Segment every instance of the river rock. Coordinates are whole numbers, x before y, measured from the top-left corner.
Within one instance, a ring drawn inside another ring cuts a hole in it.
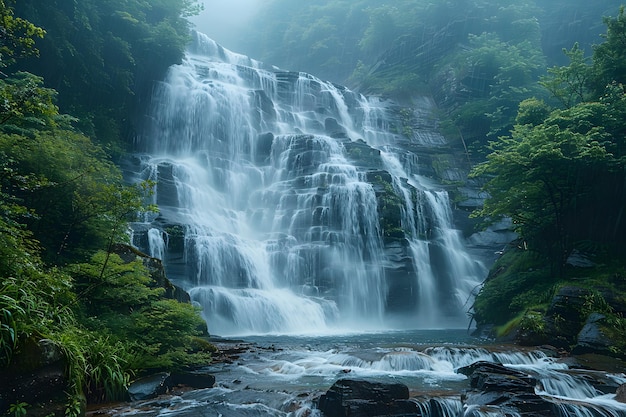
[[[172,373],[166,372],[162,372],[147,376],[131,383],[128,389],[128,394],[131,401],[138,401],[150,399],[166,393],[176,386],[181,386],[196,389],[202,389],[214,387],[216,381],[215,376],[201,370],[195,370],[193,371],[184,371]]]
[[[346,132],[344,127],[340,125],[338,121],[335,118],[329,117],[325,119],[325,127],[324,125],[325,130],[329,136],[333,137],[338,136],[345,136]]]
[[[626,403],[626,384],[622,384],[617,388],[615,396],[615,400],[622,403]]]
[[[374,382],[358,379],[341,379],[334,383],[327,392],[320,397],[318,404],[319,409],[323,412],[325,417],[342,417],[348,415],[352,417],[367,417],[391,415],[401,415],[407,417],[419,417],[420,415],[416,402],[409,400],[409,391],[407,386],[399,383],[388,383]]]
[[[518,392],[534,392],[534,387],[537,383],[536,379],[525,373],[509,368],[497,363],[485,361],[478,361],[468,366],[462,367],[457,370],[458,373],[468,376],[470,380],[470,387],[485,391],[503,391],[510,390]]]
[[[518,415],[526,417],[547,417],[559,415],[552,403],[534,393],[537,382],[535,378],[522,372],[508,368],[500,364],[484,361],[480,361],[456,371],[469,376],[471,389],[465,392],[462,396],[463,403],[469,409],[476,409],[497,407],[502,415],[509,415],[504,412],[511,412],[511,415]]]
[[[170,373],[166,372],[163,372],[155,374],[137,380],[131,383],[128,389],[128,394],[132,402],[133,401],[139,401],[154,398],[166,392],[171,384]]]

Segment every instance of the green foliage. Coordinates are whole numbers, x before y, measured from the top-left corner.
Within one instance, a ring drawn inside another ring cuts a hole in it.
[[[135,0],[85,0],[78,2],[68,2],[64,0],[51,0],[43,2],[36,0],[20,0],[15,5],[15,13],[33,23],[46,29],[46,36],[37,42],[40,59],[21,60],[18,68],[40,75],[59,92],[59,108],[80,118],[79,126],[84,133],[97,138],[112,149],[116,149],[123,135],[133,135],[132,117],[138,101],[146,100],[155,81],[161,79],[169,65],[179,62],[189,39],[189,23],[185,18],[198,12],[201,8],[197,0],[155,0],[151,1]]]
[[[193,337],[202,335],[206,326],[200,315],[197,307],[172,300],[160,300],[136,312],[131,315],[131,325],[128,330],[127,337],[135,341],[140,353],[150,353],[136,356],[134,366],[140,369],[178,369],[188,366],[209,363],[212,348],[208,346],[198,346]],[[192,349],[194,345],[200,349],[196,351]]]
[[[623,85],[610,84],[602,97],[594,100],[590,93],[593,67],[586,64],[579,49],[575,46],[568,54],[572,61],[570,67],[554,68],[542,82],[566,108],[550,110],[538,99],[521,102],[516,124],[511,135],[491,144],[491,152],[486,162],[476,167],[472,175],[487,178],[485,189],[490,195],[479,215],[494,219],[504,216],[512,218],[517,232],[528,242],[530,248],[546,254],[555,270],[562,274],[567,257],[580,242],[611,243],[614,251],[623,245],[625,226],[618,212],[623,202],[618,189],[623,186],[624,140],[626,100]]]
[[[530,247],[535,250],[546,251],[557,266],[565,260],[574,246],[573,237],[582,238],[584,231],[577,229],[578,220],[585,210],[591,210],[595,201],[582,200],[596,195],[593,191],[598,179],[609,175],[611,155],[603,144],[608,138],[606,133],[594,119],[602,118],[604,107],[589,103],[564,111],[555,111],[543,124],[535,126],[525,125],[516,126],[510,138],[501,138],[499,142],[492,144],[492,152],[488,157],[488,161],[474,169],[474,175],[492,176],[484,187],[490,196],[479,214],[494,218],[505,216],[512,218],[517,232],[525,239],[531,242]]]
[[[124,341],[124,355],[117,355],[123,359],[127,373],[147,369],[170,370],[198,364],[207,364],[210,360],[210,347],[204,346],[196,350],[195,337],[206,334],[206,324],[200,315],[197,307],[169,299],[163,299],[164,289],[156,285],[139,259],[129,262],[123,261],[118,255],[100,252],[92,257],[91,262],[68,266],[69,270],[76,280],[76,288],[84,317],[83,322],[93,331],[110,335],[111,340]],[[119,371],[112,374],[119,375]]]
[[[486,179],[485,189],[490,195],[479,215],[491,219],[511,217],[515,228],[530,250],[546,260],[525,272],[513,263],[506,264],[507,254],[493,267],[504,270],[488,279],[475,302],[475,317],[478,322],[515,325],[537,335],[543,331],[535,314],[528,316],[528,311],[540,312],[547,301],[542,299],[541,294],[552,294],[551,286],[569,280],[592,289],[599,286],[619,294],[624,289],[615,287],[613,281],[621,282],[614,273],[603,272],[611,268],[597,266],[590,271],[565,266],[566,260],[574,249],[581,250],[597,262],[605,262],[609,259],[623,257],[626,227],[620,212],[625,203],[622,190],[626,183],[623,172],[625,154],[626,110],[626,94],[617,74],[613,72],[615,62],[604,57],[618,56],[624,50],[614,51],[626,29],[622,7],[618,19],[605,19],[609,29],[606,36],[616,42],[606,42],[596,48],[590,63],[576,45],[566,53],[571,65],[552,68],[540,82],[563,108],[550,108],[541,100],[532,98],[521,102],[513,131],[492,144],[487,161],[474,169],[472,174]],[[618,344],[612,348],[617,351],[626,345],[619,334],[624,328],[624,319],[614,313],[602,297],[595,293],[586,301],[584,314],[600,312],[606,316],[602,328]],[[598,79],[603,79],[602,93],[598,93]]]
[[[548,116],[551,110],[544,102],[533,97],[520,102],[518,112],[515,121],[515,125],[528,125],[535,126],[541,124]]]
[[[9,407],[9,412],[12,417],[22,417],[26,415],[27,413],[28,404],[24,402],[17,402],[19,403],[11,404]]]
[[[76,118],[59,114],[55,99],[87,116],[86,124],[97,120],[105,124],[126,111],[123,102],[137,91],[137,77],[165,67],[181,52],[186,39],[186,22],[179,17],[195,10],[196,0],[137,2],[33,2],[19,1],[19,10],[44,14],[48,34],[60,44],[43,43],[41,73],[59,70],[68,72],[51,81],[62,86],[63,95],[45,86],[42,78],[26,72],[15,72],[0,79],[0,262],[0,369],[11,365],[27,344],[45,338],[56,344],[64,355],[67,366],[68,394],[65,415],[78,417],[84,410],[85,395],[90,401],[109,401],[123,398],[131,377],[147,366],[168,369],[209,362],[211,345],[198,343],[195,337],[206,334],[201,316],[192,305],[163,300],[164,289],[157,287],[140,261],[124,262],[110,251],[114,243],[125,241],[128,224],[142,212],[153,209],[144,202],[154,185],[148,182],[131,187],[123,184],[121,172],[111,161],[104,148],[73,128]],[[13,12],[0,0],[0,11],[4,24],[0,45],[0,65],[14,64],[18,57],[37,54],[32,40],[44,33],[26,20],[13,17]],[[104,19],[123,19],[135,45],[117,32],[103,34],[95,32]],[[18,403],[0,411],[23,416],[28,404]],[[91,101],[99,94],[111,95],[107,103]],[[114,47],[107,50],[111,55],[99,56],[103,44]],[[147,66],[137,75],[133,70],[138,63]],[[69,21],[78,24],[84,36],[76,36],[75,27]],[[79,73],[91,65],[98,67],[98,71]],[[98,7],[113,8],[100,17]],[[150,319],[163,320],[155,326],[148,325]],[[172,334],[166,331],[165,325],[173,325]],[[108,133],[119,135],[114,126]],[[144,56],[136,57],[138,46]],[[76,98],[84,93],[88,101]],[[70,72],[66,64],[76,65]]]
[[[58,330],[76,323],[70,307],[75,297],[71,291],[71,281],[68,276],[55,270],[45,272],[37,265],[33,263],[37,259],[18,259],[20,264],[14,268],[15,275],[4,276],[0,290],[0,317],[1,321],[0,338],[0,366],[7,366],[23,340],[33,337],[44,338]]]
[[[0,131],[32,135],[32,129],[43,129],[54,126],[54,117],[58,115],[58,110],[54,103],[55,91],[43,87],[43,78],[24,72],[18,72],[14,76],[4,79],[0,79],[0,121]]]
[[[352,71],[356,63],[357,44],[362,30],[361,24],[365,18],[364,10],[369,1],[365,0],[350,1],[345,0],[318,2],[294,2],[287,0],[276,0],[265,4],[258,19],[264,22],[256,36],[246,37],[247,45],[242,49],[253,51],[255,55],[267,62],[292,70],[304,70],[326,79],[330,79],[338,82]],[[301,53],[292,53],[299,50]]]
[[[550,272],[545,267],[545,260],[534,253],[519,249],[510,249],[495,264],[490,275],[485,282],[476,299],[473,308],[473,317],[479,324],[488,323],[501,326],[516,318],[515,325],[518,325],[525,312],[532,306],[535,310],[549,302],[558,282],[555,277],[550,278]]]
[[[69,265],[68,270],[76,281],[75,287],[82,305],[86,308],[86,312],[89,316],[98,315],[105,316],[110,313],[118,313],[125,314],[157,300],[164,292],[164,288],[150,288],[151,280],[146,269],[139,259],[129,263],[124,262],[117,254],[111,254],[99,250],[88,263]]]
[[[617,356],[624,357],[624,350],[626,347],[626,320],[621,313],[617,313],[600,293],[596,290],[592,288],[592,292],[586,297],[582,309],[583,316],[588,316],[592,313],[601,313],[604,317],[601,321],[600,326],[603,332],[612,343],[609,347],[610,351]]]
[[[521,331],[527,332],[531,332],[535,334],[545,334],[546,324],[542,312],[534,311],[530,311],[525,313],[520,321],[519,326]]]
[[[503,41],[497,33],[483,33],[479,35],[468,35],[469,47],[457,55],[453,64],[459,84],[455,87],[459,92],[458,100],[463,104],[450,115],[460,130],[471,137],[496,136],[507,132],[513,123],[519,102],[536,94],[537,87],[535,83],[544,66],[545,61],[540,49],[540,44],[524,40],[517,43]]]
[[[0,0],[0,18],[2,30],[2,36],[0,36],[0,67],[5,67],[14,63],[18,58],[22,58],[31,55],[37,55],[38,51],[35,47],[35,39],[44,37],[45,31],[26,20],[20,17],[15,16],[12,8],[7,6],[6,0]]]
[[[72,387],[70,406],[84,393],[92,402],[112,401],[124,399],[129,382],[132,375],[132,370],[128,365],[130,353],[127,345],[103,333],[74,328],[67,328],[58,335],[58,342],[68,361],[68,368],[67,373]]]
[[[575,44],[570,51],[564,49],[564,53],[569,59],[569,65],[560,67],[555,67],[548,69],[548,75],[541,78],[540,84],[550,92],[564,107],[569,108],[579,103],[587,101],[590,97],[589,85],[589,81],[592,75],[588,58],[584,58],[584,51],[580,49],[578,44]]]
[[[605,92],[606,86],[613,84],[626,84],[626,47],[626,17],[625,6],[621,4],[618,14],[615,18],[607,17],[603,19],[607,29],[604,42],[594,48],[593,57],[593,65],[594,79],[591,87],[595,92],[596,97],[600,96]]]
[[[45,260],[60,262],[82,258],[85,254],[108,245],[111,239],[125,239],[125,224],[133,219],[143,210],[152,209],[144,206],[144,198],[151,190],[151,183],[134,186],[123,185],[120,171],[106,156],[105,151],[86,137],[73,131],[52,129],[54,130],[35,132],[33,137],[0,134],[0,144],[15,173],[3,183],[4,191],[14,196],[29,210],[30,216],[23,220],[43,247]],[[31,178],[30,184],[25,184],[22,178]]]
[[[365,11],[369,17],[369,23],[366,30],[364,31],[363,36],[359,42],[359,46],[366,56],[375,56],[387,47],[401,34],[397,24],[400,11],[397,7],[385,4],[377,7],[368,7]]]

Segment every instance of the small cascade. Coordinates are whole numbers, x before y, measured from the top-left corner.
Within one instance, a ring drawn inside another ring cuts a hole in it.
[[[541,351],[491,351],[484,348],[439,346],[420,350],[399,347],[384,349],[346,351],[302,351],[285,353],[263,365],[265,369],[270,369],[269,375],[294,378],[308,378],[319,377],[331,379],[347,374],[350,378],[376,380],[389,380],[403,383],[427,398],[413,398],[423,416],[476,417],[512,417],[521,415],[515,409],[500,406],[463,404],[460,397],[441,395],[430,397],[426,394],[443,386],[465,387],[466,377],[457,372],[459,368],[467,366],[479,361],[499,363],[514,370],[520,370],[537,380],[536,394],[549,401],[555,415],[582,417],[626,417],[626,405],[616,402],[613,394],[604,394],[591,384],[589,376],[572,374],[566,365],[558,362]],[[614,381],[614,386],[626,383],[626,375],[606,375]],[[264,372],[255,368],[255,372]]]
[[[428,261],[416,263],[415,283],[417,288],[417,319],[423,327],[449,327],[462,321],[462,317],[468,309],[467,303],[480,284],[480,279],[486,272],[484,266],[473,258],[466,252],[459,231],[454,229],[448,193],[431,182],[419,181],[417,164],[411,159],[406,160],[404,164],[400,162],[399,155],[389,148],[380,152],[385,166],[393,176],[393,185],[397,195],[401,196],[403,203],[401,211],[402,215],[402,226],[410,246],[410,250],[414,259]],[[441,310],[446,310],[448,314],[442,315]]]
[[[438,362],[448,364],[455,370],[462,367],[467,366],[479,361],[483,361],[499,363],[510,367],[523,366],[534,366],[556,368],[565,368],[568,366],[556,363],[544,353],[540,351],[506,351],[504,352],[492,351],[482,348],[462,348],[454,347],[441,346],[437,347],[428,348],[423,352]]]
[[[559,414],[564,417],[626,417],[626,404],[620,403],[614,400],[615,394],[606,394],[591,384],[592,378],[588,378],[584,372],[571,374],[565,371],[559,371],[548,368],[530,368],[536,374],[539,382],[536,392],[551,399],[554,403]],[[626,383],[626,375],[609,374],[605,376],[619,385]]]
[[[463,417],[521,417],[520,413],[513,410],[508,410],[504,411],[500,408],[496,406],[483,406],[471,405],[464,408],[458,416]]]
[[[460,400],[456,398],[450,398],[443,397],[439,398],[431,398],[426,401],[416,401],[419,410],[422,416],[427,417],[431,417],[435,416],[440,417],[456,417],[463,416],[463,406]]]
[[[418,182],[418,156],[397,147],[408,139],[398,135],[390,104],[380,99],[368,98],[307,74],[266,69],[260,62],[226,50],[198,32],[182,64],[171,67],[166,79],[156,89],[144,132],[138,140],[133,178],[156,181],[155,203],[161,212],[136,229],[134,236],[153,256],[162,258],[169,278],[189,292],[193,300],[201,305],[211,334],[301,333],[382,329],[402,323],[401,327],[465,327],[472,290],[487,272],[466,254],[459,234],[454,228],[446,191],[434,183],[427,186]],[[392,218],[396,209],[401,212],[399,221]]]
[[[166,239],[167,235],[162,231],[156,228],[150,228],[147,233],[148,239],[148,244],[149,252],[150,256],[154,258],[163,259],[167,248],[167,243]]]

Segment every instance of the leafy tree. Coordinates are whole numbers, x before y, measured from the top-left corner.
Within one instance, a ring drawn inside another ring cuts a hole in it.
[[[38,54],[38,50],[34,46],[35,42],[35,38],[43,38],[45,31],[41,28],[36,26],[32,23],[20,17],[15,16],[12,8],[8,7],[5,0],[0,0],[0,17],[2,29],[0,33],[0,67],[5,67],[14,63],[19,58]]]
[[[398,11],[397,7],[386,5],[374,8],[369,8],[365,11],[369,14],[369,24],[358,44],[366,55],[375,56],[379,55],[380,51],[384,51],[399,35],[399,31],[396,23]]]
[[[163,298],[164,288],[158,287],[151,278],[140,260],[125,262],[117,255],[101,251],[94,255],[90,262],[72,265],[68,269],[75,278],[84,321],[91,330],[111,336],[111,340],[119,340],[127,343],[127,372],[138,372],[145,369],[173,369],[210,361],[210,353],[213,348],[207,343],[200,342],[196,337],[206,334],[206,325],[199,314],[198,308],[193,305]]]
[[[519,102],[536,94],[537,90],[536,81],[543,68],[544,59],[539,49],[539,43],[534,44],[526,40],[519,43],[511,43],[502,41],[497,33],[483,33],[479,35],[469,35],[469,48],[456,58],[457,75],[460,81],[458,100],[463,103],[451,116],[459,129],[470,137],[481,138],[490,135],[496,136],[507,133],[513,123]]]
[[[504,138],[493,144],[487,162],[474,169],[474,175],[488,176],[495,175],[484,185],[490,196],[480,214],[492,217],[508,216],[512,218],[516,231],[529,242],[531,248],[543,253],[559,272],[578,240],[591,239],[592,235],[579,229],[579,218],[600,214],[591,212],[596,203],[594,188],[598,182],[610,174],[610,168],[615,159],[603,144],[610,138],[599,122],[606,107],[593,103],[585,103],[568,110],[554,112],[540,125],[516,125],[510,138]]]
[[[73,131],[56,130],[35,132],[33,137],[0,134],[0,145],[8,158],[14,162],[14,168],[22,174],[37,180],[37,186],[25,188],[19,183],[6,183],[6,190],[28,208],[31,214],[24,222],[42,244],[45,260],[59,262],[81,256],[109,244],[111,239],[118,239],[124,236],[126,222],[132,220],[143,204],[140,188],[123,185],[120,171],[107,157],[101,147],[94,144],[86,137]]]
[[[156,287],[140,261],[124,263],[111,250],[113,243],[125,240],[128,223],[144,208],[144,196],[153,186],[148,183],[131,187],[124,185],[119,168],[114,165],[103,148],[74,128],[76,118],[60,114],[56,104],[57,90],[45,87],[43,78],[24,72],[7,72],[0,81],[0,242],[0,369],[4,370],[24,347],[45,338],[56,344],[65,355],[67,363],[68,393],[67,417],[80,414],[83,394],[91,401],[122,399],[131,376],[146,366],[172,368],[210,361],[209,345],[192,338],[203,333],[199,323],[204,323],[194,306],[164,302],[161,296],[164,290]],[[28,21],[14,17],[13,11],[0,0],[0,12],[4,26],[0,38],[0,65],[16,64],[18,57],[37,55],[33,39],[45,33]],[[98,19],[95,6],[103,3],[87,2],[53,2],[60,7],[47,16],[59,24],[75,18],[88,27],[89,18]],[[152,14],[145,19],[167,19],[173,7],[192,7],[194,0],[175,1],[133,2],[135,6],[147,7]],[[175,342],[161,327],[153,336],[145,318],[139,335],[133,314],[143,310],[158,320],[161,315],[174,325]],[[167,44],[172,37],[164,23],[149,42],[162,43],[161,53],[170,55],[177,45]],[[74,44],[64,38],[58,49],[45,51],[54,54],[61,50],[77,52]],[[133,80],[119,70],[119,82],[131,90]],[[33,3],[26,0],[18,4],[22,7],[38,6],[47,10],[48,3]],[[155,353],[158,358],[151,362],[137,360],[147,353]],[[125,3],[110,1],[109,5],[116,4],[121,12]],[[139,340],[143,335],[150,340],[149,344]],[[169,336],[163,344],[158,338]],[[84,38],[93,39],[87,30]],[[26,411],[23,405],[13,409]],[[172,20],[172,27],[181,23]]]
[[[89,263],[73,264],[68,269],[76,281],[75,287],[80,301],[88,316],[105,316],[112,313],[119,314],[126,314],[159,299],[165,293],[163,288],[149,288],[152,281],[140,260],[126,263],[118,255],[100,251],[92,257]]]
[[[622,191],[626,184],[624,175],[626,128],[626,97],[623,84],[614,82],[605,87],[602,96],[593,95],[593,86],[597,84],[598,74],[610,74],[614,63],[611,59],[607,65],[606,57],[621,53],[611,49],[619,47],[619,41],[598,46],[593,56],[593,65],[586,65],[578,46],[567,52],[571,60],[571,66],[554,68],[542,82],[566,108],[550,111],[542,101],[534,99],[522,102],[516,119],[518,123],[510,135],[493,143],[487,161],[474,169],[473,174],[487,179],[485,190],[491,194],[479,214],[492,218],[504,216],[512,218],[517,232],[527,241],[529,248],[537,250],[545,256],[558,274],[562,274],[567,259],[574,249],[583,245],[587,248],[607,247],[618,253],[625,244],[626,226],[621,210],[625,202]],[[606,19],[608,27],[607,39],[619,39],[626,29],[626,25],[615,23],[624,20],[623,7],[617,19]]]

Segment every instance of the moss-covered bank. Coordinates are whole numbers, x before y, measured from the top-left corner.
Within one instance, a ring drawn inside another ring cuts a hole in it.
[[[503,254],[493,267],[474,303],[473,314],[479,329],[499,338],[505,338],[526,345],[550,344],[572,353],[599,353],[624,358],[626,349],[626,320],[623,315],[626,310],[626,265],[620,260],[580,254],[570,257],[564,273],[561,277],[551,270],[548,263],[541,255],[524,249],[523,242],[518,242]]]

